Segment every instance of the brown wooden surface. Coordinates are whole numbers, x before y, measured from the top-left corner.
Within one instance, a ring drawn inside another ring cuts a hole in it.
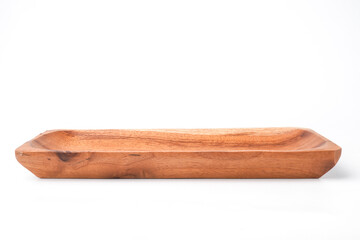
[[[259,128],[257,129],[178,129],[156,130],[58,130],[48,131],[40,135],[16,149],[16,157],[21,164],[40,178],[319,178],[333,167],[340,157],[341,148],[335,144],[311,130],[296,128]]]

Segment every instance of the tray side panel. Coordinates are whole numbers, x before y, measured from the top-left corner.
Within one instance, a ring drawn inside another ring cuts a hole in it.
[[[44,152],[23,152],[20,150],[16,150],[16,156],[19,162],[37,176],[41,178],[319,178],[333,167],[339,158],[341,153],[341,148],[337,151],[282,152],[259,152],[255,151],[243,152],[93,152],[64,152],[60,151]]]

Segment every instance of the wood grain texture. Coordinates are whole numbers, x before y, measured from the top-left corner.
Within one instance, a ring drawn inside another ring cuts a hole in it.
[[[16,158],[23,166],[40,178],[318,178],[330,170],[337,162],[341,154],[341,148],[312,130],[297,128],[259,128],[255,129],[178,129],[144,130],[54,130],[43,133],[16,149]]]

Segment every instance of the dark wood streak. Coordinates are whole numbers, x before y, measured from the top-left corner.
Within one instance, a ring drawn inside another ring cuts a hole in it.
[[[33,147],[38,147],[34,144],[36,144],[45,149],[49,149],[49,148],[36,139],[34,139],[34,140],[30,142],[30,145]]]
[[[318,148],[326,144],[326,141],[322,141],[322,142],[312,148]]]

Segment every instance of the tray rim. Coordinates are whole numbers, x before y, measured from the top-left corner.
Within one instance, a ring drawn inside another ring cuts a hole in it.
[[[39,153],[61,153],[65,152],[78,153],[148,153],[219,153],[232,153],[255,152],[265,152],[288,153],[295,152],[293,153],[314,152],[335,152],[342,151],[342,148],[330,140],[313,130],[309,128],[291,127],[267,127],[265,128],[175,128],[171,129],[167,128],[161,129],[59,129],[47,130],[21,145],[15,150],[16,154],[23,155],[21,154],[34,152]],[[51,134],[56,132],[73,131],[77,132],[98,131],[117,131],[121,130],[130,131],[156,131],[160,132],[183,131],[204,130],[204,131],[209,130],[213,131],[220,130],[255,130],[260,131],[266,129],[266,130],[277,129],[301,130],[309,132],[319,137],[331,145],[325,148],[303,149],[238,149],[232,150],[228,149],[220,150],[117,150],[64,150],[50,149],[31,146],[31,142],[35,141],[41,137],[45,135]]]

